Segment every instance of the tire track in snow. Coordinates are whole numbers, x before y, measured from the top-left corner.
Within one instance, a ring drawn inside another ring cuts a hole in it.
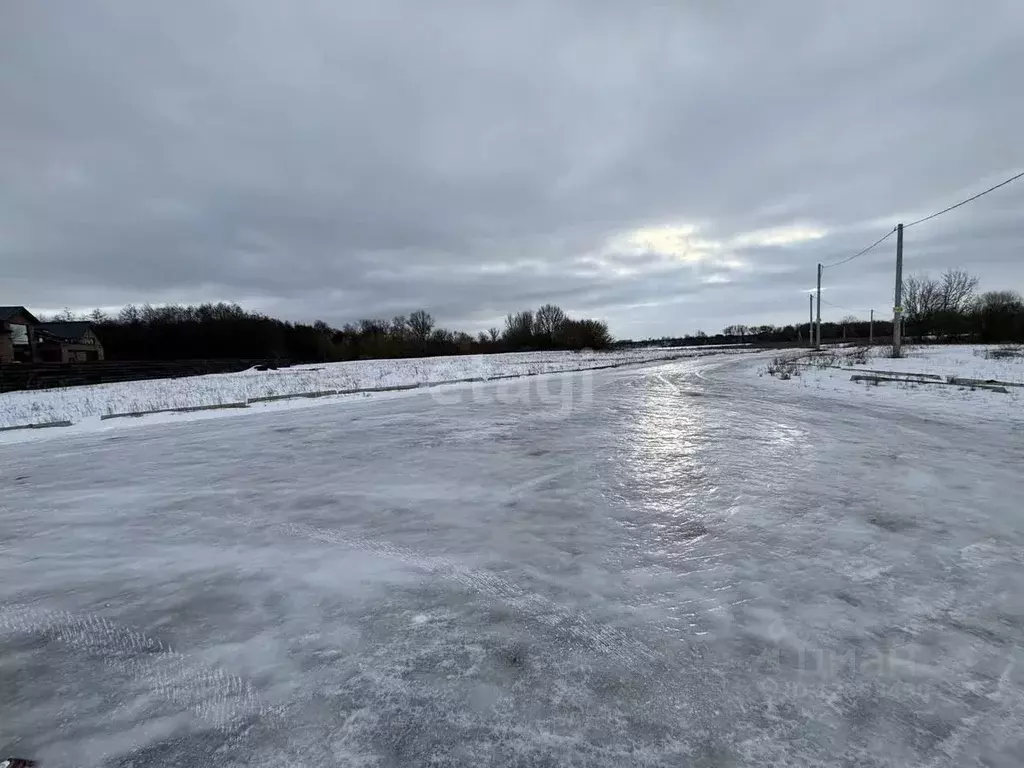
[[[96,656],[107,666],[118,670],[144,686],[156,696],[187,711],[228,739],[220,748],[234,747],[249,730],[246,723],[258,719],[280,719],[285,709],[267,705],[246,679],[206,665],[134,629],[114,624],[103,617],[28,607],[0,607],[0,631],[43,638],[51,642],[57,642],[76,652]]]

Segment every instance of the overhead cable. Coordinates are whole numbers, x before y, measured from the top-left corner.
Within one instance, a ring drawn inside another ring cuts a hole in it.
[[[935,218],[940,216],[975,200],[1018,179],[1024,177],[1024,172],[1021,172],[981,192],[944,209],[925,217],[904,225],[904,229],[908,228]]]
[[[822,265],[822,268],[828,268],[847,263],[864,255],[879,245],[891,236],[896,231],[896,227],[892,230],[866,248],[851,256],[833,263]]]

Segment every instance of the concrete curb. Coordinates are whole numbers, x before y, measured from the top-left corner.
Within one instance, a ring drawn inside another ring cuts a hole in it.
[[[1024,383],[1010,382],[989,379],[987,380],[955,377],[949,383],[963,386],[986,387],[1019,387],[1024,388]]]
[[[146,411],[105,414],[100,416],[100,421],[121,418],[136,418],[148,415],[167,413],[187,413],[212,410],[227,409],[237,409],[249,407],[247,402],[239,402],[237,403],[231,403],[194,406]]]
[[[67,427],[72,426],[72,422],[66,420],[64,421],[59,421],[34,424],[0,427],[0,432],[31,429],[39,429],[59,427]]]
[[[355,393],[364,392],[378,392],[403,391],[421,388],[425,384],[415,383],[416,384],[399,385],[395,385],[383,387],[360,389],[356,390]]]
[[[873,369],[867,369],[848,366],[835,365],[833,366],[821,366],[814,363],[802,362],[794,362],[794,364],[804,366],[850,371],[851,373],[866,374],[873,374],[888,377],[909,377],[942,381],[943,377],[937,374],[904,372],[898,371],[889,371]]]
[[[866,382],[878,384],[885,383],[901,383],[924,384],[944,386],[971,387],[1004,394],[1010,394],[1004,386],[985,384],[973,384],[961,383],[968,380],[945,381],[929,379],[893,378],[870,375],[856,375],[851,376],[851,381],[858,382]]]
[[[288,399],[305,398],[315,398],[336,395],[342,391],[336,390],[325,390],[306,393],[282,394],[249,398],[247,403],[274,402]]]

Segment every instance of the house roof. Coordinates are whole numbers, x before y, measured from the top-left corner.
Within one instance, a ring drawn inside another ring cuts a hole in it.
[[[67,321],[65,322],[57,322],[39,323],[35,326],[35,330],[55,337],[67,341],[79,341],[92,327],[92,323],[85,321]]]
[[[34,323],[38,323],[38,321],[24,306],[0,306],[0,322],[3,322],[16,315],[23,315],[25,316]]]

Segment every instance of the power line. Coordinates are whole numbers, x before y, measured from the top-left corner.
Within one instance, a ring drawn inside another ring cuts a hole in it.
[[[835,304],[822,299],[822,303],[832,307],[840,309],[845,311],[856,312],[870,312],[873,310],[869,308],[851,308]]]
[[[903,228],[905,229],[938,217],[988,194],[1019,179],[1024,177],[1023,171],[981,192],[937,212],[907,224]],[[822,269],[838,266],[854,260],[866,254],[886,240],[897,230],[894,228],[869,246],[851,256],[829,264],[822,265]]]
[[[896,227],[895,227],[878,240],[863,250],[849,257],[833,263],[825,265],[822,265],[822,268],[827,268],[836,266],[847,263],[867,253],[879,245],[891,236],[896,231]]]
[[[975,195],[937,212],[908,224],[904,225],[904,229],[908,228],[935,218],[975,200],[1018,179],[1024,177],[1024,172],[1021,172]]]
[[[832,303],[824,299],[821,299],[821,302],[829,306],[847,311],[865,311],[861,309],[851,308]]]

